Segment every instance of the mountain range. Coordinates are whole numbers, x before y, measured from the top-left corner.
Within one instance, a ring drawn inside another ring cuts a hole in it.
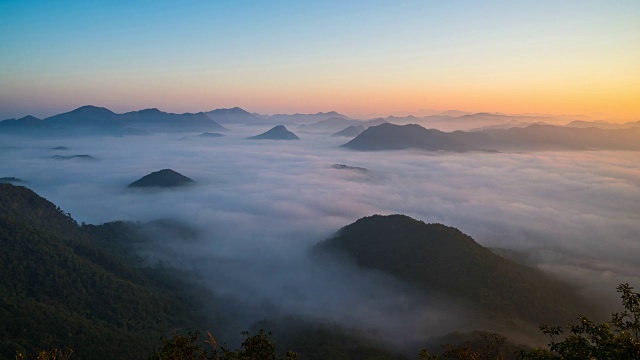
[[[534,124],[522,128],[492,129],[482,131],[468,132],[461,131],[445,132],[434,129],[427,129],[415,124],[401,126],[388,123],[369,128],[347,143],[343,147],[362,151],[408,149],[413,148],[431,151],[446,151],[457,152],[480,151],[528,151],[551,150],[640,150],[640,127],[621,129],[575,128],[559,126]]]
[[[0,132],[7,133],[30,134],[39,135],[43,134],[52,135],[71,135],[102,134],[119,136],[128,135],[144,135],[150,132],[201,131],[225,131],[226,129],[203,113],[190,114],[192,113],[178,114],[163,112],[157,109],[148,109],[118,114],[106,108],[91,106],[84,106],[71,111],[42,119],[29,116],[18,119],[10,119],[0,122]]]
[[[294,114],[285,114],[263,115],[258,115],[272,123],[285,124],[309,124],[320,121],[326,120],[335,117],[345,118],[349,118],[348,117],[337,112],[333,111],[327,112],[320,112],[313,114],[302,114],[298,113]]]
[[[602,121],[586,121],[577,116],[523,115],[508,115],[496,113],[470,113],[455,111],[449,111],[420,117],[412,115],[400,116],[391,116],[366,120],[353,119],[334,111],[311,114],[286,114],[264,115],[250,112],[238,107],[217,109],[205,112],[176,114],[161,111],[155,108],[141,110],[118,114],[106,108],[87,105],[74,110],[42,119],[31,116],[27,116],[17,119],[13,118],[0,121],[0,133],[31,135],[48,135],[59,136],[92,134],[117,136],[134,135],[143,135],[154,132],[222,131],[227,130],[221,125],[262,125],[297,124],[301,130],[319,132],[336,132],[350,126],[376,126],[386,122],[400,125],[415,124],[444,131],[462,130],[466,131],[518,127],[523,127],[530,124],[544,124],[559,125],[571,121],[564,126],[574,128],[586,128],[590,127],[612,129],[640,127],[640,121],[621,124]]]

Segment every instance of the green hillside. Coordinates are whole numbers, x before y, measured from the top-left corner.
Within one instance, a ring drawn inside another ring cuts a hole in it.
[[[13,358],[17,351],[27,352],[54,347],[67,346],[74,348],[74,357],[80,359],[146,358],[157,346],[159,338],[187,321],[187,310],[182,300],[145,274],[93,245],[96,240],[70,217],[54,205],[28,189],[0,183],[0,268],[0,358]]]

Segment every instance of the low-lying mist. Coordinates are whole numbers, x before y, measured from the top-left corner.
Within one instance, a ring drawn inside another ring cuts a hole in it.
[[[443,304],[435,294],[420,294],[382,274],[360,269],[346,263],[329,263],[309,258],[310,247],[363,216],[400,213],[428,222],[437,222],[459,228],[485,246],[513,250],[529,264],[579,285],[584,294],[614,307],[619,303],[613,288],[622,281],[640,287],[640,241],[640,154],[636,152],[548,152],[496,154],[478,153],[453,154],[416,151],[356,152],[337,147],[346,140],[300,132],[301,141],[248,141],[243,138],[260,133],[265,129],[229,127],[232,131],[220,138],[174,135],[64,139],[2,138],[3,148],[0,176],[15,176],[28,182],[24,184],[73,215],[77,221],[97,224],[114,220],[147,221],[172,218],[195,228],[196,234],[192,239],[164,234],[146,254],[200,275],[197,280],[210,287],[214,293],[230,298],[247,307],[246,327],[266,316],[299,315],[390,335],[412,338],[406,334],[438,335],[455,329],[464,313]],[[196,186],[165,190],[127,189],[128,184],[151,172],[168,167],[197,181]],[[96,161],[78,159],[58,160],[53,155],[92,155]],[[331,167],[335,164],[363,167],[369,171]],[[53,150],[57,146],[66,146],[70,150]]]

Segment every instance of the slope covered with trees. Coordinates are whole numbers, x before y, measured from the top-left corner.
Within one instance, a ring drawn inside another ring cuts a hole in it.
[[[170,292],[160,283],[154,281],[141,270],[130,267],[126,263],[95,246],[95,240],[67,214],[29,189],[0,183],[0,267],[0,358],[12,358],[18,352],[26,353],[58,346],[71,346],[77,359],[145,358],[154,348],[159,338],[175,327],[188,322],[188,302],[178,294]]]
[[[439,224],[427,224],[403,215],[375,216],[363,218],[343,228],[333,237],[317,245],[318,250],[347,253],[361,266],[380,270],[429,291],[434,290],[465,300],[486,310],[500,315],[505,319],[522,319],[535,325],[551,321],[570,321],[578,313],[591,313],[594,309],[577,294],[573,288],[536,270],[500,257],[456,229]]]

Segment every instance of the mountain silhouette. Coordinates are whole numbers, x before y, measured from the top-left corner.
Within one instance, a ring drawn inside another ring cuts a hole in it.
[[[473,136],[466,136],[477,146],[484,146],[493,148],[497,150],[517,151],[522,150],[640,150],[640,127],[633,127],[625,129],[577,128],[560,126],[535,124],[522,128],[497,129],[480,132]]]
[[[298,113],[294,114],[275,114],[267,117],[271,123],[288,123],[309,124],[320,121],[326,120],[326,119],[338,117],[347,119],[348,117],[339,113],[335,111],[331,111],[327,112],[320,112],[313,114],[302,114]]]
[[[46,118],[42,121],[47,125],[52,126],[65,126],[69,127],[78,126],[107,127],[122,126],[117,114],[108,109],[102,107],[98,107],[90,105],[86,105],[71,111]]]
[[[70,160],[75,159],[89,161],[93,161],[97,160],[96,158],[90,155],[84,154],[80,154],[82,155],[68,155],[70,156],[56,155],[52,156],[52,158],[60,160]]]
[[[342,146],[351,149],[368,151],[377,150],[396,150],[401,149],[416,148],[433,151],[441,151],[464,152],[478,150],[476,147],[468,145],[465,141],[450,133],[446,133],[435,129],[426,129],[418,125],[412,124],[400,126],[388,123],[370,127],[353,139]]]
[[[223,137],[224,135],[224,134],[208,132],[204,132],[198,135],[199,137],[212,138]]]
[[[289,131],[285,126],[281,125],[277,125],[268,131],[258,135],[247,138],[253,140],[299,140],[299,137],[294,134],[294,133]]]
[[[302,129],[310,131],[336,131],[344,128],[348,126],[356,126],[362,124],[363,122],[359,120],[346,119],[342,117],[333,117],[310,124],[304,124],[299,126],[298,129],[302,130]]]
[[[456,152],[479,151],[529,151],[552,150],[640,150],[640,127],[634,127],[625,129],[576,128],[541,124],[534,124],[524,127],[514,127],[506,129],[489,129],[481,131],[467,132],[463,131],[445,132],[433,129],[426,129],[419,125],[411,124],[402,126],[387,123],[377,126],[372,126],[350,141],[342,146],[350,149],[366,151],[381,150],[392,150],[416,148],[431,151],[447,151]]]
[[[635,127],[640,127],[640,121],[621,123],[612,123],[604,121],[593,121],[575,120],[565,125],[565,127],[590,128],[590,127],[606,129],[621,129]]]
[[[194,183],[193,180],[173,170],[169,169],[163,169],[149,174],[130,184],[129,183],[129,187],[176,187],[188,185]]]
[[[85,135],[89,134],[122,136],[127,135],[148,135],[148,130],[155,131],[195,131],[209,130],[222,131],[227,130],[203,113],[194,113],[176,114],[164,112],[154,108],[119,114],[105,108],[87,105],[68,112],[52,116],[42,120],[32,117],[27,117],[20,119],[11,119],[0,122],[0,130],[23,133],[27,134],[36,130],[42,130],[33,134],[41,134],[44,130],[47,134],[66,135]]]
[[[39,127],[43,126],[43,121],[40,119],[30,115],[17,119],[9,119],[0,121],[0,128],[24,127]]]
[[[205,113],[203,113],[211,119],[221,124],[259,124],[264,122],[262,118],[248,112],[243,109],[238,107],[232,108],[225,108],[213,110]]]
[[[352,137],[352,138],[360,134],[364,131],[365,131],[365,127],[362,125],[359,125],[355,126],[350,126],[346,128],[331,135],[333,137]]]
[[[204,113],[191,113],[177,114],[164,112],[155,108],[125,113],[118,117],[125,125],[156,130],[179,130],[183,131],[204,130],[225,131],[226,129],[218,123],[210,118]]]

